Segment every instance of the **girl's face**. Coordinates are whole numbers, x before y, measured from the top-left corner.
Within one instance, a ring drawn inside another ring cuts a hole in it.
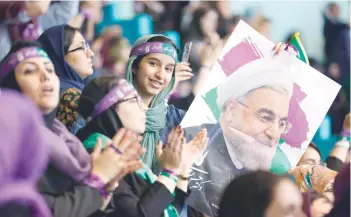
[[[146,116],[145,111],[146,113],[147,108],[143,103],[140,98],[136,93],[132,93],[117,103],[116,111],[124,127],[136,133],[140,134],[144,133],[145,129],[146,121]]]
[[[84,79],[93,74],[93,60],[94,54],[89,45],[85,40],[80,32],[76,31],[74,35],[72,43],[68,49],[68,53],[65,55],[65,59],[70,66],[75,70],[82,79]]]
[[[138,69],[134,69],[136,72],[136,79],[134,85],[138,91],[139,94],[143,97],[152,97],[156,95],[169,85],[170,81],[171,81],[175,66],[175,60],[171,57],[165,54],[156,53],[154,54],[150,54],[145,56],[141,61],[139,65]]]
[[[19,64],[15,69],[15,78],[19,86],[23,93],[31,98],[38,106],[42,112],[42,113],[47,114],[51,112],[58,106],[59,100],[59,88],[60,86],[59,79],[56,74],[52,63],[49,59],[41,57],[34,57],[26,59]]]
[[[265,217],[306,217],[302,209],[303,202],[301,193],[293,182],[288,179],[282,179],[276,186],[274,190],[272,200],[266,210]]]

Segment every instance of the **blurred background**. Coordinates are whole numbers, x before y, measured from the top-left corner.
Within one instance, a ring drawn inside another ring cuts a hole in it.
[[[287,42],[294,32],[300,32],[300,36],[309,57],[311,66],[343,86],[313,140],[321,150],[324,159],[328,155],[343,129],[343,119],[350,110],[350,1],[253,1],[153,1],[149,0],[141,1],[130,0],[124,1],[79,1],[49,1],[48,6],[43,5],[37,15],[41,26],[45,30],[44,20],[39,19],[54,12],[56,17],[60,17],[69,20],[69,24],[80,29],[90,44],[95,54],[94,59],[94,66],[97,74],[107,72],[123,76],[132,44],[140,36],[153,33],[165,34],[173,40],[181,52],[185,43],[189,41],[194,42],[190,57],[191,66],[195,75],[191,79],[180,81],[170,99],[170,103],[182,109],[187,110],[195,96],[199,77],[199,70],[205,59],[210,57],[204,55],[203,50],[206,44],[218,41],[226,41],[234,29],[236,24],[242,19],[270,40],[274,42],[282,41]],[[0,19],[11,27],[11,18],[17,16],[16,7],[6,10],[6,2],[0,2]],[[0,47],[6,51],[6,38],[0,36]],[[47,26],[58,25],[57,19],[52,21],[46,20]],[[215,59],[218,55],[214,50],[212,55]],[[206,52],[212,51],[206,48]]]

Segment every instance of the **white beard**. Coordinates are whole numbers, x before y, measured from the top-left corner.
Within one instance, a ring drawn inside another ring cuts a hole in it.
[[[245,169],[254,170],[258,170],[260,169],[265,170],[269,170],[271,166],[272,160],[276,150],[275,146],[271,147],[267,145],[263,144],[259,142],[254,138],[247,135],[233,128],[228,127],[224,136],[226,141],[226,145],[230,156],[235,165],[235,161],[239,161]]]

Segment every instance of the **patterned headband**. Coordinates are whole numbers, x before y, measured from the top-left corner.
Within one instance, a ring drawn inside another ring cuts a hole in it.
[[[169,43],[155,42],[146,42],[132,49],[130,56],[130,57],[134,56],[138,56],[145,55],[153,53],[160,53],[165,54],[171,57],[177,62],[178,62],[178,55],[176,50],[173,45]]]
[[[42,49],[38,47],[27,47],[19,50],[11,54],[4,60],[2,62],[0,66],[0,78],[3,78],[7,76],[9,72],[13,71],[22,61],[28,59],[28,58],[39,57],[43,57],[49,59],[50,59],[47,53]]]
[[[92,113],[91,118],[93,118],[97,116],[106,110],[119,101],[124,99],[127,96],[133,93],[137,93],[137,92],[133,86],[125,80],[121,79],[118,85],[108,92],[108,94],[103,97],[95,106]]]

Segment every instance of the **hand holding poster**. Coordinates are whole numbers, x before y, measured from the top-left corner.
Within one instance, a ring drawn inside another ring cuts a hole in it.
[[[228,41],[218,61],[207,78],[199,94],[195,99],[182,122],[182,126],[185,130],[188,141],[204,128],[208,130],[209,144],[202,156],[193,166],[189,182],[189,188],[193,191],[188,204],[198,210],[210,216],[217,216],[222,192],[232,179],[245,172],[259,169],[268,170],[280,174],[286,173],[291,167],[296,165],[317,130],[340,88],[339,85],[290,54],[284,51],[278,55],[273,55],[273,43],[266,39],[245,23],[241,21]]]

